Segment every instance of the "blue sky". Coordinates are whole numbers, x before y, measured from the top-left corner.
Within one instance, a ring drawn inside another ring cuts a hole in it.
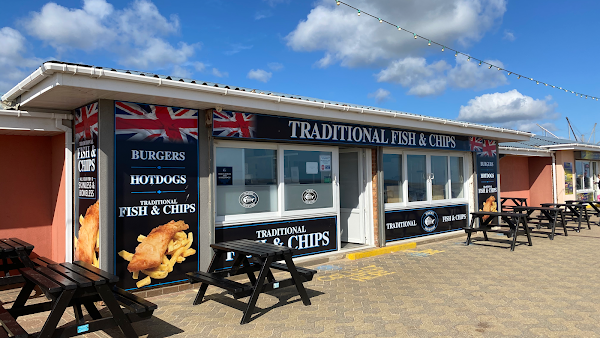
[[[385,108],[418,114],[490,124],[542,134],[537,122],[562,137],[568,136],[567,116],[579,134],[585,134],[586,141],[599,117],[600,102],[582,98],[494,69],[490,70],[448,50],[455,49],[514,72],[588,95],[600,96],[595,35],[600,25],[595,15],[600,9],[599,1],[430,0],[426,1],[382,0],[346,0],[347,3],[447,46],[446,51],[394,28],[344,6],[336,6],[334,0],[301,1],[283,0],[225,1],[168,1],[158,0],[116,1],[104,0],[46,1],[31,0],[24,2],[4,2],[0,24],[0,94],[11,88],[45,60],[55,60],[181,76],[200,80]]]

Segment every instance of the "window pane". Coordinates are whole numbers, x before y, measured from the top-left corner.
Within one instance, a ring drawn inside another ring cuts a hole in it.
[[[591,189],[591,183],[590,162],[588,161],[576,161],[576,189],[578,190]]]
[[[464,198],[464,178],[463,157],[450,157],[450,163],[451,185],[451,198]]]
[[[402,186],[403,182],[402,175],[402,155],[396,154],[383,154],[384,188],[384,203],[398,203],[402,202],[403,192]]]
[[[427,188],[426,179],[426,155],[407,155],[407,168],[408,190],[408,202],[421,201],[426,201],[427,199],[426,186]]]
[[[321,208],[333,208],[332,158],[332,152],[288,150],[284,150],[284,180],[285,210],[297,210]]]
[[[216,152],[217,200],[217,216],[277,211],[277,150],[263,149],[217,148]]]
[[[448,174],[448,157],[444,156],[431,156],[431,169],[433,174],[432,185],[432,200],[438,200],[447,199]]]

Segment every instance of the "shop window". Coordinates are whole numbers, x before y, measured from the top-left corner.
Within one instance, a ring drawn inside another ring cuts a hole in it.
[[[465,199],[465,163],[464,156],[446,156],[422,154],[417,154],[410,152],[404,154],[391,150],[383,155],[384,189],[384,200],[386,207],[392,209],[405,206],[405,203],[415,203],[422,202],[427,203]]]
[[[432,182],[432,200],[442,200],[448,198],[448,156],[431,156],[431,162]]]
[[[464,198],[464,166],[463,161],[464,161],[463,157],[450,157],[450,162],[451,184],[451,198]]]
[[[428,176],[426,168],[426,155],[407,155],[407,168],[408,190],[408,202],[427,201],[427,180]]]
[[[402,173],[403,169],[402,164],[402,155],[398,154],[384,154],[383,157],[384,185],[384,203],[401,203],[403,200],[403,177]]]
[[[590,161],[576,161],[576,190],[590,190],[592,187],[590,167]]]
[[[217,203],[217,216],[270,212],[278,211],[277,174],[277,151],[273,149],[253,149],[217,147],[216,152],[216,169],[217,185],[216,189]]]
[[[332,152],[320,151],[284,150],[284,198],[286,211],[295,210],[326,208],[333,208],[333,203],[332,156]]]

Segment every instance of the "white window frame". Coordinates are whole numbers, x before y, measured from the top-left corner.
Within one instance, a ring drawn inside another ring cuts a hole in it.
[[[450,151],[428,151],[418,150],[420,151],[402,149],[386,148],[383,154],[396,154],[402,156],[402,202],[398,203],[385,203],[385,211],[408,209],[423,206],[440,206],[456,204],[468,204],[468,195],[467,191],[468,183],[468,156],[472,156],[470,152]],[[447,163],[447,189],[446,193],[448,198],[439,200],[432,200],[432,182],[430,178],[426,179],[427,184],[426,191],[427,199],[423,201],[408,202],[408,166],[407,155],[426,155],[426,170],[428,174],[431,173],[431,156],[444,156],[448,158]],[[450,157],[463,157],[463,198],[451,198],[451,178]]]
[[[594,183],[593,162],[595,161],[589,160],[575,160],[575,178],[574,176],[575,185],[574,189],[575,191],[575,197],[577,200],[578,194],[590,194],[594,195]],[[577,169],[577,162],[585,162],[589,163],[589,171],[590,177],[588,181],[590,188],[586,189],[577,189],[578,174]],[[592,196],[592,201],[594,198],[594,196]]]
[[[213,172],[216,172],[216,160],[217,148],[265,149],[277,150],[277,184],[278,210],[275,212],[266,212],[243,214],[220,216],[216,215],[217,192],[216,177],[213,180],[213,192],[215,204],[215,225],[220,226],[250,223],[261,221],[275,221],[298,218],[305,216],[312,217],[338,214],[339,210],[338,168],[339,164],[338,151],[337,147],[314,145],[297,145],[262,142],[243,141],[215,140],[213,150],[215,157],[213,164]],[[311,151],[326,151],[332,153],[332,193],[333,203],[331,208],[325,208],[287,211],[284,210],[285,205],[284,162],[284,150]]]

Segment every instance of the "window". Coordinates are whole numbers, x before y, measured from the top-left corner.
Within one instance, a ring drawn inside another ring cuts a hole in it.
[[[316,213],[332,213],[337,211],[337,196],[334,184],[334,178],[337,173],[337,148],[317,146],[293,146],[254,142],[232,141],[217,141],[215,149],[215,169],[216,219],[217,223],[228,222],[247,222],[256,220],[273,219],[284,216],[309,215]]]
[[[402,155],[396,154],[384,154],[383,158],[384,184],[384,203],[401,203],[403,200],[403,194]]]
[[[416,203],[421,202],[428,203],[465,198],[465,171],[464,156],[446,156],[422,154],[412,152],[400,153],[389,149],[390,153],[383,154],[384,190],[384,201],[387,207],[401,207],[409,203]]]
[[[266,212],[274,212],[278,210],[277,195],[277,151],[270,149],[254,149],[217,147],[216,152],[217,202],[217,216]]]
[[[592,189],[591,181],[590,162],[588,161],[576,161],[576,190],[588,190]]]
[[[298,210],[322,208],[332,208],[333,204],[332,161],[332,152],[314,151],[284,150],[284,174],[285,210]]]

